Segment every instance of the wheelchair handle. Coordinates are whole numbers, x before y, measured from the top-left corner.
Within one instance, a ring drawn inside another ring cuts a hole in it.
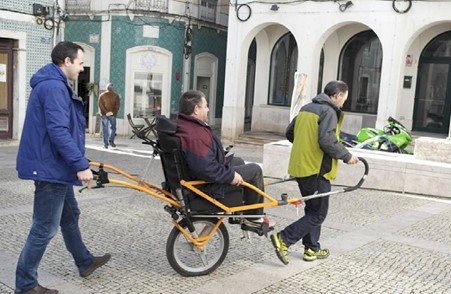
[[[347,192],[355,190],[361,187],[366,178],[369,173],[369,167],[368,163],[366,159],[362,157],[358,157],[359,161],[363,163],[365,168],[365,169],[364,173],[362,177],[356,185],[352,187],[347,187],[343,189],[345,193],[346,192]]]

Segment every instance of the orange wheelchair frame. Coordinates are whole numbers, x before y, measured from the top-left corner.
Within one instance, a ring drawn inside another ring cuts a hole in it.
[[[175,271],[184,276],[198,276],[208,274],[215,270],[224,260],[228,251],[229,243],[229,236],[223,221],[228,218],[230,224],[240,224],[245,235],[249,230],[260,235],[265,235],[273,228],[269,227],[267,217],[259,228],[250,228],[243,224],[244,217],[250,217],[242,213],[247,210],[292,204],[297,205],[307,200],[355,190],[362,185],[369,171],[368,163],[365,159],[359,158],[365,167],[364,173],[358,184],[352,187],[348,187],[326,193],[318,194],[300,198],[288,198],[284,193],[279,201],[249,183],[243,182],[242,186],[246,189],[252,189],[264,198],[264,202],[256,204],[229,207],[202,191],[197,187],[207,183],[203,181],[190,181],[180,180],[180,186],[184,189],[188,190],[218,207],[220,212],[202,214],[190,212],[190,208],[186,206],[182,193],[172,193],[168,189],[160,188],[114,166],[97,162],[90,162],[90,166],[97,169],[95,178],[97,187],[104,187],[104,184],[113,184],[137,190],[167,203],[164,208],[171,216],[174,227],[168,237],[166,245],[166,255],[171,266]],[[154,147],[153,160],[158,154],[158,143],[148,139],[144,142]],[[108,172],[120,175],[129,181],[114,179],[108,177]]]

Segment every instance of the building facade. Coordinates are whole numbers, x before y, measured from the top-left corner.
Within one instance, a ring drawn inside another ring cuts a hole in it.
[[[98,111],[98,95],[104,90],[107,83],[111,81],[121,100],[121,106],[118,115],[118,134],[130,134],[131,130],[126,115],[130,114],[135,124],[145,124],[144,118],[151,119],[158,113],[170,116],[178,111],[178,102],[181,92],[192,88],[202,90],[209,100],[210,110],[210,120],[213,124],[222,116],[227,31],[226,33],[228,6],[220,6],[216,0],[198,1],[190,2],[170,0],[142,0],[130,1],[119,0],[105,1],[67,0],[65,10],[69,16],[64,25],[65,39],[78,43],[85,49],[85,71],[81,74],[77,83],[78,92],[85,100],[87,119],[90,133],[99,131],[99,121],[95,118]]]
[[[305,103],[322,90],[328,81],[340,79],[350,85],[349,97],[344,107],[346,115],[342,130],[355,134],[362,127],[384,127],[389,116],[396,118],[410,130],[431,133],[448,134],[450,126],[451,98],[451,1],[404,1],[355,0],[351,1],[325,1],[287,2],[241,1],[230,9],[229,15],[225,96],[222,125],[223,139],[232,141],[246,130],[283,132],[290,119],[290,111],[296,107],[297,87],[295,73],[306,75],[301,102]]]
[[[33,73],[43,65],[50,61],[50,54],[54,41],[57,37],[53,29],[52,22],[48,21],[45,25],[42,18],[36,17],[33,13],[33,1],[3,0],[0,5],[0,140],[17,139],[20,137],[26,109],[26,104],[30,90],[29,81]],[[49,0],[45,0],[40,2],[44,6],[53,7],[53,1]]]

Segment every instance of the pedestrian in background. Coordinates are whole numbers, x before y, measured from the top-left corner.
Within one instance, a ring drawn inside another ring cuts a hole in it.
[[[330,181],[337,176],[338,158],[349,164],[355,164],[360,160],[348,151],[338,140],[343,119],[343,114],[341,110],[348,96],[348,85],[341,81],[332,81],[326,85],[324,92],[313,98],[312,102],[302,107],[299,113],[292,121],[287,128],[286,135],[288,140],[293,143],[289,164],[289,174],[296,178],[302,196],[331,192],[331,187]],[[329,203],[329,196],[309,200],[305,202],[305,215],[279,232],[270,236],[278,257],[284,264],[288,264],[288,247],[302,239],[304,250],[303,260],[308,261],[327,258],[330,254],[328,249],[322,249],[319,242],[321,226],[327,215]]]
[[[108,149],[108,146],[116,147],[114,141],[116,133],[116,118],[118,111],[120,107],[120,102],[119,97],[113,90],[113,83],[108,83],[106,87],[106,91],[102,93],[99,97],[99,106],[102,117],[102,126],[103,140],[104,148]],[[111,125],[111,133],[109,133],[109,125]]]
[[[35,190],[34,194],[33,221],[29,234],[18,261],[16,273],[16,293],[44,293],[53,294],[59,292],[39,285],[37,279],[37,270],[48,244],[60,227],[67,250],[71,253],[81,277],[87,277],[96,269],[109,261],[110,253],[97,258],[90,253],[83,242],[79,227],[79,219],[80,211],[74,194],[73,185],[82,185],[83,181],[89,188],[93,177],[85,152],[85,119],[82,99],[71,89],[69,81],[75,81],[83,70],[84,50],[78,45],[71,42],[59,42],[51,52],[52,62],[39,69],[32,77],[30,82],[32,89],[28,103],[24,125],[17,157],[17,169],[19,178],[34,181]]]

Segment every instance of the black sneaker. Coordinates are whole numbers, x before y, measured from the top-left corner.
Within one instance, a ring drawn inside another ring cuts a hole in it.
[[[114,142],[110,141],[109,144],[110,146],[114,148],[115,146],[116,148],[116,144]]]
[[[82,271],[80,271],[80,276],[85,278],[92,274],[92,272],[98,268],[104,265],[110,260],[111,256],[111,254],[107,253],[105,255],[98,257],[94,257],[94,261],[89,267]]]

